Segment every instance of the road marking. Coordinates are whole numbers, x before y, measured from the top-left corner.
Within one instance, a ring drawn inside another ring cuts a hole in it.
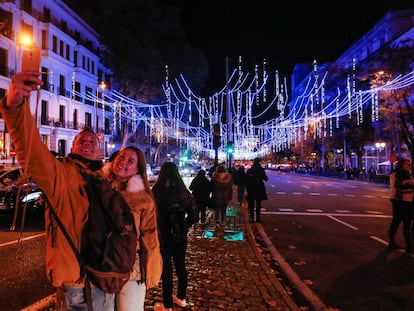
[[[307,209],[308,212],[317,213],[321,213],[324,211],[320,209]]]
[[[285,208],[280,208],[279,210],[283,212],[293,212],[294,210],[293,209]]]
[[[332,193],[328,194],[328,196],[337,196],[339,195],[335,193]]]
[[[392,218],[392,216],[391,215],[379,214],[380,213],[374,214],[348,214],[348,211],[347,211],[343,213],[339,213],[325,212],[321,213],[299,212],[278,212],[264,211],[263,214],[272,215],[283,215],[304,216],[321,216],[319,215],[328,216],[334,216],[355,217],[362,217],[383,218]]]
[[[336,218],[336,217],[329,215],[328,216],[328,217],[335,221],[344,225],[347,227],[348,227],[354,230],[359,230],[358,228],[347,223]]]
[[[19,240],[16,240],[0,244],[0,247],[6,246],[19,243],[23,241],[29,240],[40,237],[45,236],[45,233],[40,233],[42,234],[39,234],[23,238]]]
[[[304,193],[298,192],[293,192],[294,195],[302,195]]]
[[[319,193],[310,193],[310,195],[314,196],[318,196],[321,194]]]
[[[381,244],[388,245],[388,242],[382,239],[375,236],[370,236],[370,238],[381,243]]]

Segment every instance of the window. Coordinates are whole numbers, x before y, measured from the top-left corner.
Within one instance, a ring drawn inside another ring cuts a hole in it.
[[[65,127],[65,107],[64,105],[60,105],[59,108],[59,117],[60,127]]]
[[[0,48],[0,74],[4,76],[8,76],[8,68],[7,59],[8,51],[2,48]]]
[[[42,134],[41,136],[41,140],[44,145],[48,146],[48,135]]]
[[[78,111],[76,108],[73,112],[73,129],[78,129]]]
[[[65,76],[61,75],[60,75],[59,78],[59,95],[64,96],[66,96],[65,78]]]
[[[91,113],[86,112],[85,115],[85,126],[92,128],[92,117]]]
[[[41,124],[44,125],[49,125],[48,110],[48,102],[46,100],[42,100],[41,103]]]
[[[64,43],[61,39],[60,42],[59,55],[62,57],[64,57],[64,53],[65,51],[64,47]]]
[[[73,62],[74,60],[74,66],[77,67],[78,65],[78,52],[76,51],[74,51],[74,57]]]
[[[53,36],[52,41],[52,49],[54,53],[57,53],[57,37],[55,36]]]
[[[81,92],[81,86],[79,82],[75,82],[75,90],[77,93],[75,96],[75,100],[80,101],[82,101],[82,98],[77,94]]]
[[[91,87],[87,87],[86,85],[85,89],[85,93],[87,96],[93,94],[93,91]],[[94,105],[94,101],[91,100],[86,98],[85,100],[85,104],[93,106]]]
[[[43,21],[47,23],[51,22],[50,21],[51,13],[49,8],[45,7],[44,6],[43,13],[43,17],[44,17]]]
[[[42,71],[41,77],[43,84],[42,89],[47,90],[49,90],[53,92],[53,85],[50,85],[49,82],[49,72],[48,68],[44,67],[41,67],[41,73]]]
[[[66,54],[65,52],[66,56],[66,59],[69,60],[70,60],[70,47],[67,43],[66,48]]]
[[[42,30],[41,35],[41,48],[43,49],[47,49],[47,32],[46,30]]]
[[[61,156],[65,156],[66,154],[66,140],[61,139],[59,140],[58,141],[58,154]]]

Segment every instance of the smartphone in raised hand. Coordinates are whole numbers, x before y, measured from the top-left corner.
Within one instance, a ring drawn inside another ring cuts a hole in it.
[[[26,71],[26,70],[39,72],[40,70],[40,60],[41,62],[40,49],[38,48],[30,48],[32,49],[23,50],[22,55],[22,72]],[[25,85],[32,85],[34,90],[35,89],[39,87],[38,86],[33,84],[34,83],[26,82],[25,81]]]
[[[40,49],[38,48],[30,48],[32,49],[23,50],[22,55],[22,71],[30,70],[31,71],[40,71],[40,60],[41,62]]]

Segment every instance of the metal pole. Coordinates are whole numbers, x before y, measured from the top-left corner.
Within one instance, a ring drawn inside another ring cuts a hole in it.
[[[343,126],[343,139],[344,149],[343,147],[344,151],[344,176],[346,180],[347,178],[347,169],[346,164],[347,160],[346,145],[346,128],[347,127]]]
[[[226,103],[227,103],[226,107],[227,113],[226,112],[227,134],[227,142],[232,141],[232,126],[231,122],[232,116],[230,101],[228,79],[229,81],[229,74],[228,57],[225,58],[226,79]],[[231,172],[232,164],[232,155],[233,154],[229,153],[227,154],[228,158],[228,172]]]

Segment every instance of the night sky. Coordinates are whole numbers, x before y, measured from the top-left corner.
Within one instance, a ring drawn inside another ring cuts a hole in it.
[[[202,49],[208,57],[210,64],[210,76],[208,84],[211,89],[219,89],[223,87],[225,82],[225,58],[229,59],[230,70],[236,68],[238,56],[242,56],[244,63],[244,70],[253,72],[255,64],[262,66],[264,57],[268,63],[267,69],[269,73],[278,70],[281,76],[289,79],[295,64],[300,63],[306,63],[310,64],[315,60],[319,63],[334,61],[349,47],[364,34],[370,30],[389,10],[414,8],[414,1],[410,0],[349,0],[340,2],[315,0],[295,1],[253,1],[215,0],[205,1],[183,0],[159,0],[164,3],[174,3],[182,9],[184,26],[189,40],[193,45]]]
[[[267,71],[271,76],[277,70],[281,78],[285,77],[289,80],[295,64],[300,63],[312,64],[315,59],[320,64],[334,61],[357,40],[368,31],[390,10],[414,8],[414,0],[354,0],[340,1],[312,0],[264,1],[218,0],[199,1],[195,0],[157,0],[162,3],[177,6],[182,12],[182,21],[188,40],[192,45],[201,49],[208,58],[210,69],[206,90],[212,93],[224,87],[226,72],[225,61],[227,56],[230,72],[236,68],[239,56],[243,59],[243,71],[254,73],[255,64],[262,68],[263,59],[267,60]],[[80,7],[89,2],[78,2],[78,0],[67,0]]]

